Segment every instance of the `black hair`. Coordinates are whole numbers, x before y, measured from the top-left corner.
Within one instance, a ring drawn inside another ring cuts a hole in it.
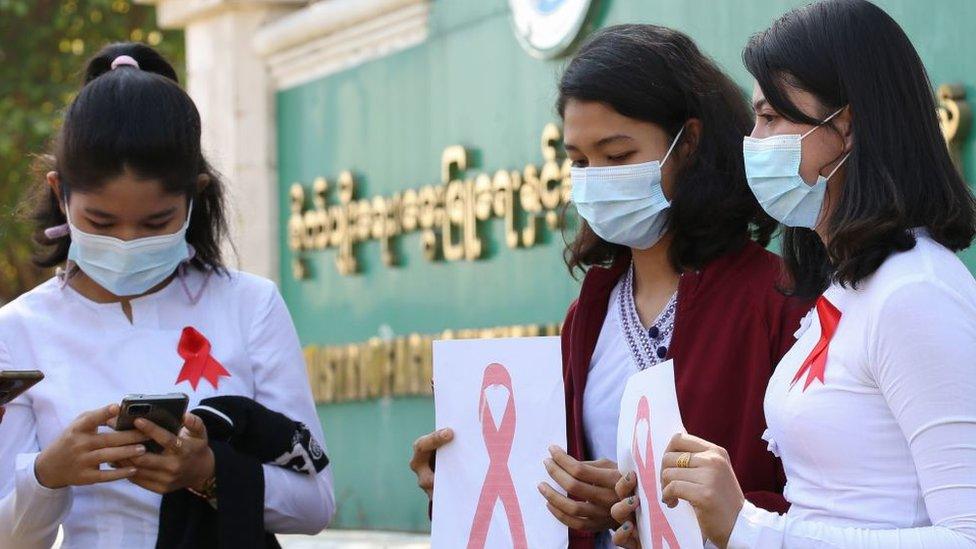
[[[683,33],[660,26],[641,24],[610,26],[598,32],[587,41],[566,68],[559,85],[558,112],[562,117],[568,100],[603,102],[621,115],[658,125],[674,138],[689,118],[701,121],[701,132],[694,150],[677,174],[668,219],[667,232],[673,237],[668,256],[677,271],[699,269],[712,260],[743,244],[751,237],[766,246],[777,224],[761,210],[746,182],[742,157],[742,139],[752,126],[750,111],[741,90]],[[582,219],[575,240],[567,245],[564,258],[571,272],[582,271],[592,265],[607,265],[629,249],[600,239]]]
[[[180,86],[175,70],[161,55],[148,46],[137,43],[120,43],[105,47],[89,61],[84,74],[84,85],[66,110],[61,128],[54,141],[47,168],[58,172],[64,199],[72,192],[94,192],[108,181],[128,171],[140,179],[159,180],[167,192],[183,195],[194,203],[186,238],[196,252],[191,264],[197,268],[225,272],[220,245],[227,234],[224,184],[202,154],[200,115],[192,100]],[[66,223],[57,195],[45,185],[35,200],[33,219],[36,225],[34,240],[41,248],[33,259],[37,266],[50,268],[66,261],[71,235],[51,239],[44,235],[44,229]],[[140,66],[122,65],[113,70],[111,63],[120,56],[130,56]],[[199,174],[209,175],[210,183],[198,192]]]
[[[767,101],[782,116],[796,123],[817,124],[843,106],[850,109],[853,145],[845,165],[845,179],[836,204],[826,223],[827,246],[814,231],[798,227],[784,231],[783,250],[789,278],[787,291],[799,296],[812,297],[822,293],[832,281],[853,287],[875,272],[890,254],[913,248],[916,242],[910,229],[925,227],[933,239],[955,252],[969,246],[976,232],[976,202],[950,158],[939,124],[930,81],[915,48],[898,24],[880,8],[865,0],[825,0],[791,11],[751,38],[743,53],[744,64],[757,81]],[[818,99],[823,110],[811,116],[801,111],[787,95],[791,89],[807,91]]]

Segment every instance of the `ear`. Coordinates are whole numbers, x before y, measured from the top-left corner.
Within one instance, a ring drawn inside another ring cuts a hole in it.
[[[682,141],[679,145],[679,158],[683,161],[694,153],[697,149],[701,135],[702,125],[700,119],[694,118],[690,118],[685,122],[684,131],[682,135]]]
[[[838,132],[844,140],[844,147],[845,151],[851,151],[854,143],[853,128],[853,113],[851,107],[847,106],[844,110],[835,117],[835,123],[834,125]]]
[[[49,171],[46,175],[46,179],[47,183],[57,199],[60,208],[63,214],[65,211],[65,207],[59,174],[55,171]]]
[[[202,193],[211,182],[212,180],[210,175],[206,173],[202,173],[198,175],[197,184],[197,194]]]

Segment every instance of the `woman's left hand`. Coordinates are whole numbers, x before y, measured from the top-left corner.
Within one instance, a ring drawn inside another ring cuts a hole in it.
[[[202,420],[197,416],[187,413],[184,417],[184,426],[179,435],[174,435],[165,429],[150,421],[140,418],[135,421],[135,427],[164,448],[164,452],[160,454],[148,453],[130,460],[138,471],[129,481],[148,490],[162,495],[185,488],[191,488],[202,491],[207,481],[214,475],[215,465],[214,456],[208,444],[207,432]]]
[[[686,434],[677,434],[671,440],[662,459],[661,478],[663,502],[670,507],[676,507],[678,498],[688,501],[695,510],[703,535],[720,548],[726,548],[736,520],[745,500],[725,449],[702,439]],[[685,454],[690,454],[687,467],[678,467],[678,460]]]
[[[620,477],[616,464],[612,461],[605,459],[594,461],[578,461],[556,445],[548,448],[552,457],[545,460],[545,466],[551,478],[569,494],[578,500],[562,495],[547,483],[543,482],[537,487],[547,502],[547,508],[559,521],[573,529],[593,532],[616,528],[618,525],[610,515],[610,507],[618,501],[614,488]]]

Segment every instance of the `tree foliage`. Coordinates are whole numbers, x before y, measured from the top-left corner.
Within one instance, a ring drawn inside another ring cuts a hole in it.
[[[158,49],[178,67],[183,67],[183,37],[180,31],[161,31],[156,27],[154,7],[135,5],[129,0],[0,0],[0,305],[30,288],[51,274],[34,268],[31,262],[33,229],[28,219],[27,197],[44,184],[42,175],[33,170],[38,156],[45,153],[60,121],[62,111],[79,88],[86,60],[106,44],[121,41],[142,41]]]

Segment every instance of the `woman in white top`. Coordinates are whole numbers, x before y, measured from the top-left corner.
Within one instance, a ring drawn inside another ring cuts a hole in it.
[[[769,449],[782,458],[787,478],[785,496],[793,505],[785,516],[759,509],[743,499],[722,447],[687,435],[676,436],[663,459],[661,484],[665,503],[687,500],[695,507],[704,536],[717,546],[735,548],[976,548],[976,281],[953,252],[969,246],[976,231],[974,198],[951,162],[939,128],[932,92],[921,60],[901,28],[881,9],[864,0],[827,0],[791,12],[751,39],[744,53],[745,64],[757,82],[753,96],[757,123],[744,145],[747,179],[766,211],[789,227],[783,242],[793,293],[821,296],[769,383],[765,400]],[[629,497],[613,509],[622,518],[634,509]],[[618,530],[620,543],[634,547],[633,537]],[[626,493],[632,484],[621,482],[619,492]]]
[[[34,215],[44,250],[37,258],[38,265],[49,267],[67,262],[67,268],[54,278],[0,309],[0,369],[41,369],[46,380],[8,405],[0,429],[0,549],[49,548],[62,525],[65,548],[117,547],[148,548],[156,546],[161,495],[186,488],[206,492],[216,466],[200,419],[188,413],[178,437],[149,422],[137,422],[137,431],[112,431],[120,399],[127,393],[188,393],[191,408],[205,397],[240,394],[305,424],[324,447],[324,440],[306,376],[300,344],[284,303],[272,282],[224,268],[219,245],[225,233],[224,187],[200,152],[200,116],[189,96],[181,89],[171,66],[151,48],[134,43],[108,47],[90,61],[84,86],[68,108],[53,153],[53,166]],[[264,527],[274,533],[315,533],[327,526],[334,512],[331,470],[308,476],[274,465],[265,465]],[[194,372],[180,347],[185,328],[192,328],[209,343],[210,368]],[[166,449],[162,454],[146,453],[145,441],[152,438]]]

